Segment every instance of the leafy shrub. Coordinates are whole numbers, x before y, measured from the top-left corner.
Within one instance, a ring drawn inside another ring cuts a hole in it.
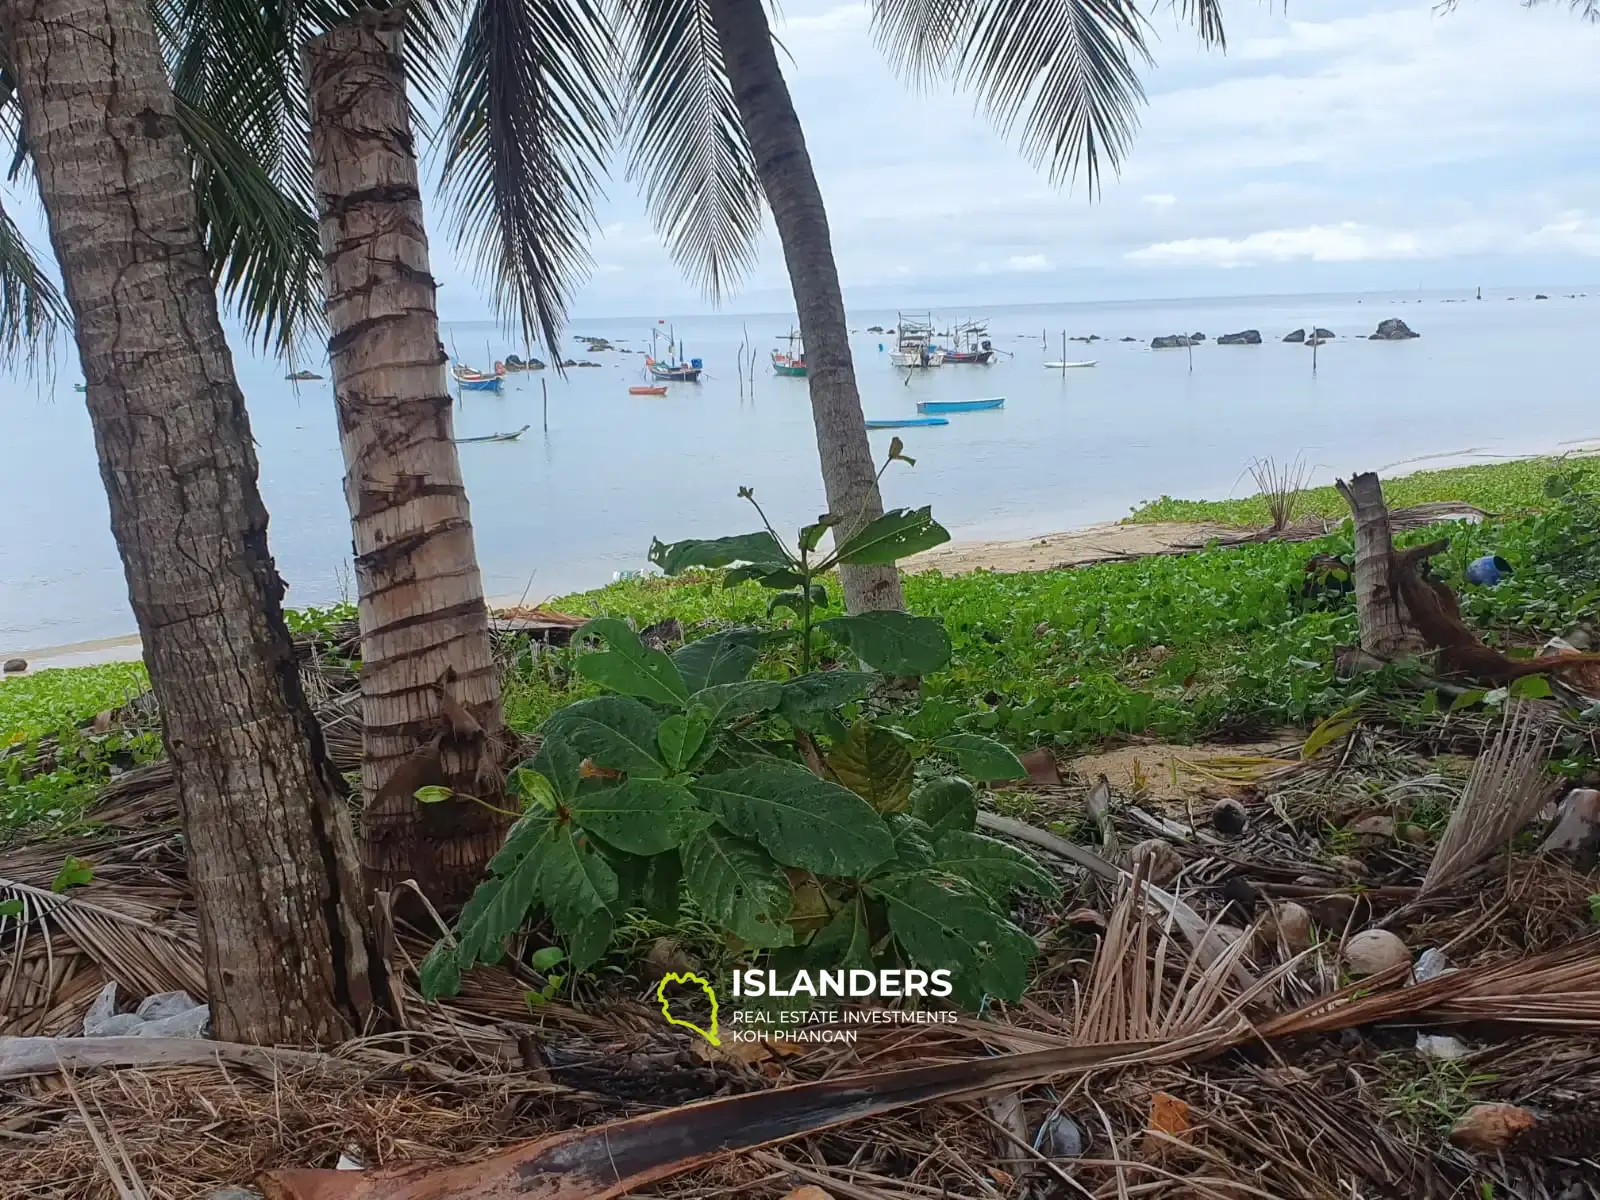
[[[502,958],[505,943],[537,909],[548,915],[575,971],[598,962],[623,915],[637,908],[670,925],[690,906],[727,938],[750,951],[778,953],[785,968],[831,969],[889,962],[951,972],[958,1001],[976,1007],[985,995],[1018,999],[1037,946],[1008,916],[1008,901],[1017,888],[1054,896],[1056,885],[1025,853],[975,832],[976,802],[970,784],[928,768],[947,759],[981,780],[1021,777],[1024,769],[1006,747],[969,731],[924,738],[870,711],[870,698],[896,677],[929,674],[947,665],[951,642],[939,621],[895,611],[816,617],[829,603],[816,578],[839,564],[886,564],[949,538],[925,509],[888,512],[819,558],[816,547],[836,521],[827,516],[801,530],[793,551],[771,531],[651,547],[664,572],[727,568],[725,584],[753,581],[772,592],[768,610],[794,611],[798,628],[766,632],[738,626],[689,643],[670,654],[644,644],[623,620],[596,617],[578,633],[604,642],[605,650],[579,655],[575,669],[605,692],[564,706],[544,721],[537,755],[512,771],[509,788],[526,806],[449,938],[435,946],[422,965],[427,995],[454,993],[465,968]],[[785,679],[750,678],[764,645],[798,639],[800,670]],[[870,670],[811,670],[821,649],[853,657]]]

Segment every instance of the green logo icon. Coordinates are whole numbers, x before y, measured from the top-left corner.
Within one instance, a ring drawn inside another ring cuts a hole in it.
[[[660,1004],[663,1016],[670,1025],[685,1027],[697,1033],[713,1046],[721,1047],[718,1032],[718,1001],[714,990],[708,981],[693,972],[680,973],[669,973],[660,982],[656,990],[656,997]],[[669,1010],[669,999],[664,990],[670,982],[699,986],[709,999],[711,1009],[710,1028],[708,1032],[691,1022],[674,1017]]]

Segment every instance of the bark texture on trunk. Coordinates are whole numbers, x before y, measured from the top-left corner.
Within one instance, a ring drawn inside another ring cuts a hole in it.
[[[1335,484],[1352,509],[1355,529],[1354,585],[1362,650],[1388,661],[1415,655],[1425,648],[1391,579],[1393,546],[1388,514],[1379,477],[1373,472],[1357,473],[1348,484],[1342,479]]]
[[[778,61],[762,0],[711,0],[710,9],[736,104],[783,247],[804,345],[813,416],[829,512],[844,518],[835,535],[841,538],[883,513],[883,507],[854,371],[846,318],[824,202],[810,160],[802,130]],[[885,567],[841,567],[846,605],[851,612],[904,608],[897,568]]]
[[[219,1039],[259,1043],[332,1043],[350,1034],[371,1007],[363,900],[349,815],[303,690],[280,604],[284,589],[270,554],[250,427],[218,315],[215,291],[198,235],[190,169],[148,6],[141,0],[0,0],[0,21],[20,87],[23,121],[69,302],[111,520],[176,776],[214,1025]]]
[[[395,9],[368,12],[310,43],[306,55],[311,94],[311,138],[319,206],[332,372],[354,540],[363,656],[363,862],[373,886],[388,890],[409,877],[437,902],[453,904],[469,896],[503,839],[506,819],[469,800],[421,806],[413,797],[419,786],[442,785],[496,804],[503,792],[501,700],[468,507],[453,430],[452,404],[439,330],[400,49],[402,13]]]

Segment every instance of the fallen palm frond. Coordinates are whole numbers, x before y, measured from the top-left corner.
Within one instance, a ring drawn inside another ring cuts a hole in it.
[[[1550,791],[1546,766],[1552,734],[1546,720],[1547,706],[1532,701],[1507,699],[1503,723],[1475,763],[1459,802],[1453,812],[1420,889],[1425,896],[1510,841],[1519,829],[1535,816]]]
[[[1128,1067],[1193,1062],[1254,1041],[1333,1031],[1381,1021],[1457,1022],[1493,1020],[1582,1030],[1600,1028],[1600,943],[1592,940],[1557,952],[1490,968],[1449,974],[1412,987],[1392,987],[1401,972],[1368,980],[1288,1014],[1253,1026],[1239,1014],[1242,997],[1225,1004],[1197,1025],[1174,1014],[1171,1004],[1149,1011],[1162,1027],[1193,1031],[1141,1042],[1120,1041],[878,1072],[718,1099],[552,1136],[508,1148],[485,1159],[440,1169],[427,1165],[364,1173],[305,1170],[270,1171],[262,1180],[268,1200],[492,1200],[513,1195],[529,1200],[607,1200],[733,1154],[915,1105],[977,1098],[994,1091]],[[1214,981],[1187,990],[1199,1008],[1223,995]],[[1116,985],[1108,967],[1101,986]]]

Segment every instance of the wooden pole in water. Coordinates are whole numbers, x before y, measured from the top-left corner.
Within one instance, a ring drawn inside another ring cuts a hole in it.
[[[1312,365],[1313,375],[1317,375],[1317,358],[1320,341],[1316,334],[1316,327],[1313,322],[1312,348],[1313,350]]]
[[[548,432],[548,393],[546,380],[541,379],[543,432]]]
[[[1192,353],[1193,347],[1193,339],[1186,337],[1185,341],[1188,357],[1188,370],[1192,374],[1193,366],[1193,357]]]

